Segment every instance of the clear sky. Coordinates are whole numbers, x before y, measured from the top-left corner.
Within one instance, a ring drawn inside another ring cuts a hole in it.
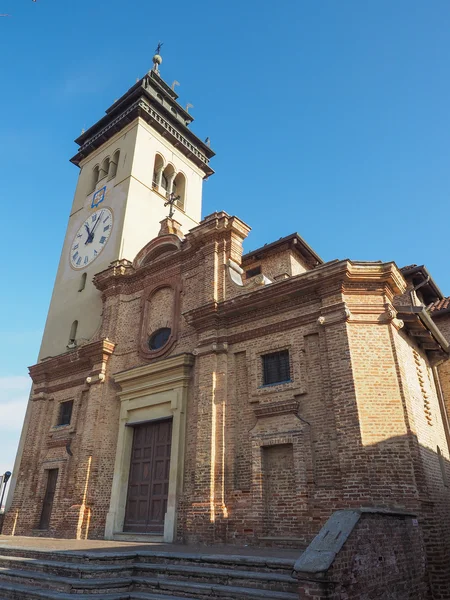
[[[412,263],[425,264],[445,295],[450,295],[450,275],[446,256],[450,178],[450,3],[446,0],[380,0],[371,3],[358,0],[238,0],[152,2],[148,0],[0,0],[0,12],[12,15],[0,19],[0,170],[2,283],[0,337],[0,474],[12,466],[29,386],[26,367],[35,363],[77,177],[77,168],[68,162],[77,149],[72,140],[103,115],[105,109],[151,67],[151,59],[158,40],[164,41],[162,75],[170,85],[176,78],[181,104],[193,103],[193,131],[203,139],[208,136],[217,155],[211,164],[217,173],[204,184],[204,215],[220,209],[239,216],[253,228],[246,245],[247,251],[296,231],[325,259],[394,260],[400,266]]]

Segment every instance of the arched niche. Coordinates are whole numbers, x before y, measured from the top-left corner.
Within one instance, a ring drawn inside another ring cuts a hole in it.
[[[141,310],[140,341],[140,355],[147,359],[153,359],[168,353],[172,348],[178,337],[180,306],[181,285],[167,282],[147,289],[142,299]],[[157,347],[153,347],[152,342],[157,334],[164,330],[163,343]]]

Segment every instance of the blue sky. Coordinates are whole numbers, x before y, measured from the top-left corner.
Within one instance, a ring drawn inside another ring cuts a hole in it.
[[[0,19],[1,85],[0,196],[4,210],[0,241],[2,263],[0,393],[0,473],[12,465],[29,386],[26,367],[36,359],[77,176],[77,168],[68,162],[77,149],[72,140],[103,115],[105,109],[151,67],[151,58],[158,40],[164,41],[162,75],[170,85],[176,78],[181,104],[192,103],[193,129],[203,140],[208,135],[217,154],[212,164],[217,174],[204,184],[204,215],[220,208],[245,220],[253,229],[246,245],[247,251],[297,230],[324,259],[395,260],[398,264],[425,263],[444,293],[450,295],[450,277],[446,256],[450,183],[450,74],[450,5],[448,1],[396,0],[365,2],[359,0],[201,1],[81,0],[0,0],[0,12],[13,15]]]

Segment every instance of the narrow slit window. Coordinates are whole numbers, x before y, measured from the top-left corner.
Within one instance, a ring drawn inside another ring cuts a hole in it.
[[[75,345],[76,341],[76,337],[78,325],[78,321],[76,319],[72,324],[70,332],[69,341],[69,346],[71,346]]]
[[[291,380],[290,371],[289,350],[284,350],[268,354],[262,356],[263,368],[263,385],[270,385],[272,384],[289,382]]]
[[[84,290],[86,285],[87,273],[83,273],[81,277],[81,279],[79,289],[78,291],[80,292]]]

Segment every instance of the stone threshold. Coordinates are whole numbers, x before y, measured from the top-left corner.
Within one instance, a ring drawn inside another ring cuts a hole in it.
[[[124,532],[115,532],[112,537],[113,541],[133,542],[148,543],[154,543],[163,544],[164,542],[163,535],[157,534],[146,533]]]

